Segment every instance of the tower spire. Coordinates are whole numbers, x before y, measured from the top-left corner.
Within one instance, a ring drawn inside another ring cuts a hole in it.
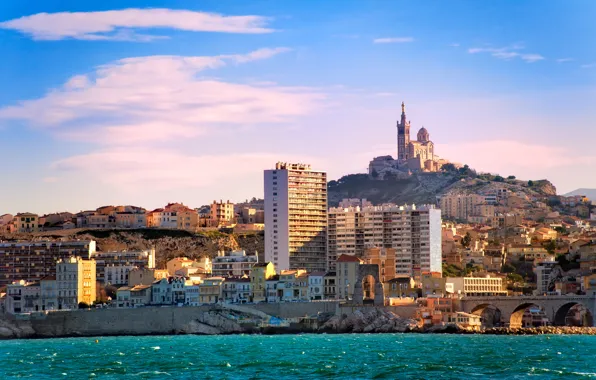
[[[401,109],[402,107],[402,114],[405,114],[405,104],[402,100]]]

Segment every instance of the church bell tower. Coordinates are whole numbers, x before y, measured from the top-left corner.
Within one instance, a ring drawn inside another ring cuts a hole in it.
[[[406,120],[405,105],[403,101],[400,108],[402,108],[401,119],[397,124],[397,128],[398,132],[397,137],[397,160],[408,160],[408,148],[410,141],[410,122]]]

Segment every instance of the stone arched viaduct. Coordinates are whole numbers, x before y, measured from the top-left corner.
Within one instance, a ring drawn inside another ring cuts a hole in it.
[[[509,323],[510,328],[521,327],[523,314],[526,308],[534,305],[539,307],[544,311],[550,322],[554,325],[565,325],[565,319],[570,309],[574,306],[579,304],[582,305],[591,313],[592,317],[596,314],[596,297],[592,296],[520,296],[516,297],[463,297],[460,301],[460,307],[464,312],[481,315],[487,307],[492,306],[500,310],[502,319]],[[594,325],[593,318],[589,324]]]

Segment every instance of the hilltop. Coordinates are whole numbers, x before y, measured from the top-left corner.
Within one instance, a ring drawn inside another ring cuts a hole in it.
[[[582,195],[587,197],[588,199],[596,201],[596,189],[580,188],[565,194],[565,196],[571,196]]]
[[[343,198],[365,198],[374,204],[388,203],[405,204],[413,204],[436,203],[436,197],[445,194],[488,193],[499,188],[505,188],[511,191],[524,193],[530,197],[539,198],[548,198],[556,195],[556,187],[547,180],[527,181],[516,180],[513,176],[506,178],[497,175],[485,174],[477,174],[468,169],[461,171],[450,171],[414,174],[407,178],[400,179],[396,178],[391,178],[383,180],[376,180],[371,178],[366,174],[353,174],[342,177],[336,181],[330,181],[328,185],[329,206],[336,206]]]

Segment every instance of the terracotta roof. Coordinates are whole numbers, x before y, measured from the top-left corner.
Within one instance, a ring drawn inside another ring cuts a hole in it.
[[[354,262],[361,263],[362,261],[358,258],[354,256],[350,255],[342,254],[337,260],[337,262]]]

